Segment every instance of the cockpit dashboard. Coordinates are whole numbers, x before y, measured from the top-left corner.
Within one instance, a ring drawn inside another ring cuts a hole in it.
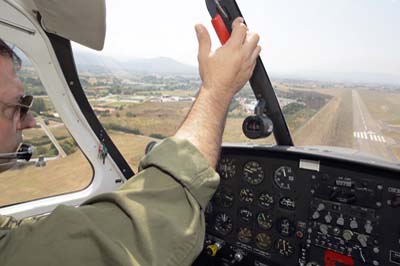
[[[222,178],[218,189],[206,210],[206,237],[203,251],[194,265],[224,265],[287,266],[301,265],[305,266],[368,265],[400,265],[400,259],[400,192],[399,167],[367,158],[357,157],[320,150],[305,150],[300,148],[286,147],[227,146],[223,148],[217,170]]]

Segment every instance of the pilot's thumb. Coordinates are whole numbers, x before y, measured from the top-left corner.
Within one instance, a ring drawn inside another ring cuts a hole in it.
[[[211,51],[211,39],[209,34],[204,25],[199,24],[195,26],[195,28],[199,44],[199,59],[205,57],[203,56],[208,56]]]

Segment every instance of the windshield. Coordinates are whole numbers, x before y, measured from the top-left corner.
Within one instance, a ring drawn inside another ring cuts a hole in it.
[[[294,1],[236,0],[250,28],[261,35],[262,57],[296,146],[325,146],[349,148],[372,154],[391,161],[397,161],[400,156],[400,26],[400,0],[382,0]],[[107,1],[107,36],[104,50],[98,54],[75,44],[74,51],[81,80],[92,106],[113,140],[135,169],[148,141],[173,135],[186,115],[201,83],[197,70],[197,42],[193,27],[198,22],[205,24],[210,32],[215,50],[219,46],[204,1],[140,1]],[[242,132],[242,121],[248,116],[253,114],[256,103],[251,89],[248,84],[234,99],[230,108],[223,142],[275,144],[273,136],[251,142]]]

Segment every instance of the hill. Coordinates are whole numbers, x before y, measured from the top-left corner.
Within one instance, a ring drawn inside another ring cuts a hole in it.
[[[197,74],[197,68],[193,66],[184,64],[170,58],[162,57],[146,59],[140,58],[131,59],[121,58],[117,58],[78,51],[74,53],[76,63],[79,71],[95,73],[124,72],[148,73],[152,74],[156,73],[161,74]]]

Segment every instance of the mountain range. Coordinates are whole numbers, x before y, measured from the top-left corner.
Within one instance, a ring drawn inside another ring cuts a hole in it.
[[[181,63],[171,58],[165,57],[147,58],[149,59],[139,58],[119,58],[81,51],[74,51],[75,62],[79,72],[100,73],[117,73],[128,74],[132,73],[149,74],[198,75],[198,70],[196,66]],[[340,70],[335,72],[313,71],[299,71],[295,73],[289,72],[276,72],[268,71],[272,79],[288,79],[313,80],[327,82],[361,83],[370,84],[379,84],[400,86],[400,73],[394,74],[383,73],[347,72],[341,72]],[[17,54],[21,57],[24,65],[31,65],[29,61],[23,53],[17,50]]]
[[[79,51],[75,51],[74,54],[75,62],[79,70],[83,72],[85,71],[93,73],[122,72],[137,73],[160,74],[188,74],[192,75],[197,74],[197,67],[181,63],[173,59],[165,57],[150,58],[148,59],[138,58],[134,59],[118,58],[107,56],[93,54]]]

